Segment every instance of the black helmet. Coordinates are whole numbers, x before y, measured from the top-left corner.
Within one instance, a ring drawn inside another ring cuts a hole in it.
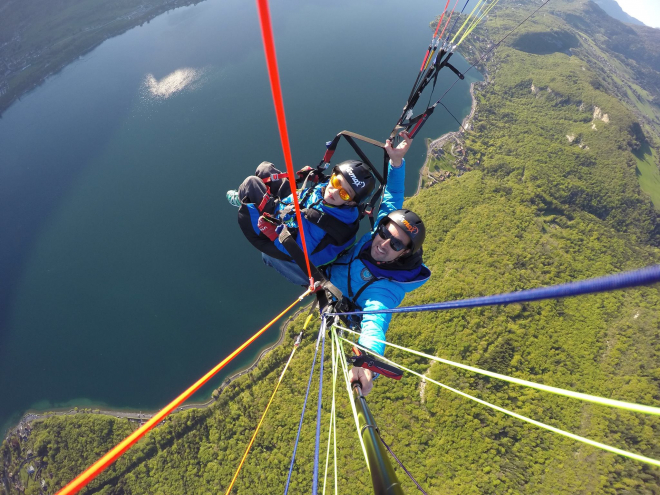
[[[411,239],[412,243],[411,252],[415,252],[420,249],[424,241],[426,232],[424,224],[418,215],[407,209],[400,209],[392,212],[382,219],[380,223],[393,222],[401,228]]]
[[[355,193],[353,201],[359,204],[367,200],[373,191],[375,186],[375,178],[367,165],[361,161],[353,160],[347,160],[336,165],[333,169],[333,173],[337,173],[341,174],[351,187]]]

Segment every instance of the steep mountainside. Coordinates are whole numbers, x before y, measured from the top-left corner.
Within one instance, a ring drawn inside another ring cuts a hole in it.
[[[404,304],[417,304],[525,289],[608,274],[660,263],[660,226],[652,198],[660,199],[660,181],[656,183],[660,140],[656,57],[660,47],[655,33],[612,20],[591,2],[553,2],[523,26],[483,62],[488,78],[476,89],[477,108],[469,130],[460,137],[466,154],[460,158],[472,171],[422,190],[405,204],[423,217],[428,229],[425,259],[433,274],[430,282],[410,295]],[[655,286],[596,295],[507,306],[394,316],[387,339],[434,355],[513,376],[614,399],[660,406],[660,287]],[[379,378],[368,400],[385,439],[430,494],[660,494],[660,469],[576,442],[511,418],[406,374],[400,382]],[[257,368],[225,389],[212,408],[173,414],[81,493],[126,494],[161,493],[217,493],[226,490],[303,322],[298,319],[288,327],[285,340]],[[389,348],[387,356],[442,383],[555,427],[659,460],[660,418],[584,403],[486,379]],[[7,439],[0,448],[0,494],[42,492],[53,493],[132,430],[127,421],[87,413],[34,423],[31,434]],[[263,494],[283,491],[316,338],[314,328],[307,331],[232,493]],[[339,492],[370,493],[371,488],[345,392],[340,384],[337,426]],[[474,59],[537,7],[504,0],[477,33],[467,55]],[[312,479],[316,405],[308,405],[290,493],[309,493]],[[332,391],[329,380],[324,385],[324,413],[327,417]],[[416,487],[398,470],[406,493],[416,493]],[[327,441],[327,425],[324,421],[322,442]],[[30,464],[37,472],[27,475]]]
[[[594,2],[609,15],[614,18],[622,22],[627,23],[638,25],[644,25],[644,23],[632,16],[628,14],[620,7],[619,3],[615,0],[594,0]]]

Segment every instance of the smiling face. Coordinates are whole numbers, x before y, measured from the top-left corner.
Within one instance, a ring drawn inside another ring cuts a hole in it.
[[[324,196],[324,201],[329,204],[335,206],[340,206],[352,203],[352,200],[346,201],[340,197],[339,189],[334,186],[330,180],[325,189]],[[342,188],[349,194],[351,198],[355,198],[355,193],[345,178],[340,173],[332,176],[334,176]]]
[[[378,262],[388,262],[393,261],[402,256],[410,252],[409,248],[402,249],[401,251],[397,251],[391,246],[393,239],[397,239],[399,242],[393,241],[398,244],[405,246],[410,246],[411,242],[410,238],[401,227],[392,222],[389,222],[379,227],[379,234],[374,237],[370,251],[371,257]],[[384,239],[383,235],[388,238]]]

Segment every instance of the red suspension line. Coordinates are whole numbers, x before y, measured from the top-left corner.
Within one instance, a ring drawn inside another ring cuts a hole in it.
[[[440,37],[441,39],[450,21],[457,4],[459,0],[456,0],[448,18],[447,22],[446,22],[440,35]]]
[[[429,48],[428,48],[425,56],[421,66],[420,68],[420,72],[423,71],[426,64],[426,62],[432,50],[432,45],[429,45]]]
[[[295,174],[293,166],[284,108],[279,76],[275,47],[273,36],[268,4],[268,0],[257,0],[257,4],[266,59],[273,99],[282,146],[289,180],[292,186],[293,197],[298,225],[310,283],[310,289],[313,290],[314,282],[311,272],[310,261],[309,261],[299,203],[295,186]]]
[[[442,23],[442,20],[447,10],[450,0],[447,0],[447,2],[442,14],[438,22],[436,29],[434,33],[433,38],[435,38],[437,34],[439,28]]]

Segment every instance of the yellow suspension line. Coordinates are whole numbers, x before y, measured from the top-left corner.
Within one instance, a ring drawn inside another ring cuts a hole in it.
[[[484,0],[484,3],[481,4],[478,11],[475,16],[471,19],[466,28],[462,38],[461,38],[457,44],[457,47],[461,40],[474,28],[474,27],[479,21],[484,10],[483,10],[487,3],[487,0]]]
[[[423,68],[422,71],[425,71],[433,58],[434,55],[437,48],[437,47],[434,46],[432,50],[427,59],[426,63]]]
[[[453,45],[454,41],[460,34],[464,28],[470,21],[471,18],[473,14],[480,6],[483,2],[485,0],[479,0],[468,16],[454,36],[451,41]]]
[[[456,45],[457,46],[459,46],[462,42],[474,29],[482,20],[492,9],[497,4],[499,0],[494,0],[471,27],[467,31]]]
[[[465,29],[465,32],[468,32],[477,23],[480,16],[483,10],[483,9],[487,2],[487,0],[484,0],[484,2],[480,4],[479,8],[477,12],[469,21]]]
[[[656,466],[660,466],[660,461],[644,456],[613,447],[607,445],[551,426],[513,412],[480,399],[443,384],[394,362],[387,358],[381,356],[380,358],[399,368],[422,378],[457,394],[508,415],[569,438],[592,446],[636,460]],[[352,344],[368,353],[369,350],[357,344]],[[350,343],[350,340],[342,339]]]
[[[350,382],[349,381],[347,367],[345,361],[343,358],[343,350],[339,341],[339,337],[335,335],[335,332],[331,332],[333,336],[333,339],[336,343],[339,356],[339,360],[341,364],[348,394],[350,401],[358,436],[369,472],[370,472],[370,468],[365,446],[360,433],[359,425],[359,421]]]
[[[656,407],[626,402],[613,399],[609,399],[537,383],[504,375],[463,364],[454,362],[441,358],[374,338],[375,341],[401,350],[412,354],[456,367],[462,369],[512,383],[563,396],[595,403],[600,405],[618,408],[634,412],[657,415],[660,415],[660,408]],[[352,334],[360,335],[349,329],[341,327],[336,327]]]
[[[338,477],[337,454],[337,445],[336,438],[337,440],[336,429],[336,412],[335,397],[336,381],[337,373],[335,372],[333,379],[333,408],[334,412],[333,421],[333,433],[334,455],[334,481],[335,495],[338,495]],[[335,365],[337,369],[339,368],[335,360]],[[339,359],[339,356],[337,355],[336,359]]]
[[[229,495],[231,490],[246,459],[261,426],[283,378],[299,344],[296,343],[286,364],[280,376],[272,395],[252,437],[241,460],[236,472],[233,477],[225,495]]]

